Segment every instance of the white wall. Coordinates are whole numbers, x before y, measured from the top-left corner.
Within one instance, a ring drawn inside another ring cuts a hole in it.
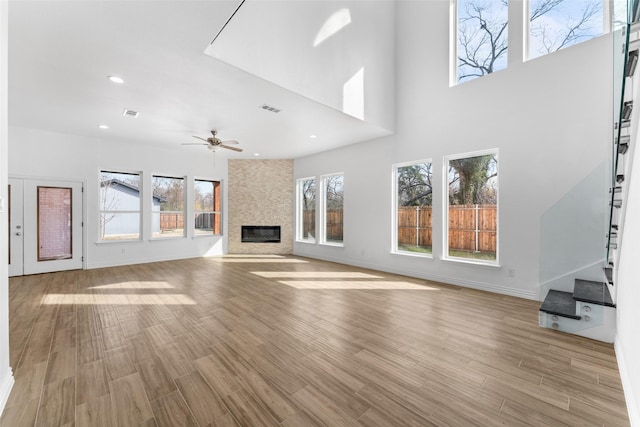
[[[288,1],[246,2],[216,40],[205,52],[211,56],[320,103],[386,129],[394,129],[395,110],[394,105],[394,1],[386,0],[366,1]],[[345,26],[335,25],[346,17],[351,21]],[[322,34],[332,35],[322,39]]]
[[[640,301],[640,283],[638,271],[638,261],[640,257],[640,151],[635,147],[633,160],[635,169],[631,176],[627,175],[629,192],[626,202],[626,214],[623,232],[624,236],[620,249],[617,277],[615,284],[617,288],[617,320],[618,326],[615,344],[617,357],[626,397],[630,420],[632,426],[640,426],[640,362],[640,341],[637,334],[640,329],[640,319],[638,315],[638,305]]]
[[[7,135],[8,123],[7,118],[8,108],[7,97],[8,82],[7,78],[8,30],[8,2],[0,2],[0,196],[3,202],[3,206],[0,210],[0,414],[1,414],[13,384],[13,378],[9,362],[9,321],[8,288],[8,268],[7,264],[8,256],[7,250],[8,246],[8,237],[7,232],[8,226],[7,205],[7,173],[8,167],[7,144]]]
[[[370,267],[528,298],[537,298],[540,266],[540,221],[543,214],[577,184],[602,164],[611,140],[611,37],[607,35],[524,64],[512,51],[508,69],[458,86],[449,87],[449,1],[398,1],[396,5],[397,123],[395,136],[295,160],[294,179],[334,172],[345,172],[345,248],[299,243],[294,244],[294,253]],[[501,268],[463,264],[440,260],[442,252],[443,156],[494,148],[499,148],[499,253]],[[430,158],[434,163],[434,260],[391,254],[391,164]],[[516,19],[510,24],[509,35],[517,35],[522,31]],[[604,225],[601,233],[593,236],[594,245],[604,246]],[[509,270],[514,270],[515,277],[508,277]],[[513,8],[523,2],[511,1]],[[607,192],[604,181],[600,191]]]
[[[188,200],[192,200],[194,178],[209,178],[223,181],[223,234],[227,227],[226,208],[226,191],[227,161],[218,152],[214,167],[214,158],[212,152],[195,150],[191,147],[172,150],[157,148],[151,145],[125,144],[108,140],[108,133],[102,140],[11,126],[9,132],[9,175],[16,177],[40,177],[82,181],[85,185],[85,259],[87,268],[92,268],[212,255],[221,255],[226,249],[226,240],[221,236],[193,237],[193,203],[187,203],[187,238],[170,239],[166,238],[153,240],[150,213],[152,207],[150,198],[143,196],[143,209],[147,218],[143,223],[143,239],[138,242],[119,242],[98,243],[99,193],[99,170],[133,172],[142,172],[142,194],[151,194],[151,175],[156,174],[168,176],[186,176]]]

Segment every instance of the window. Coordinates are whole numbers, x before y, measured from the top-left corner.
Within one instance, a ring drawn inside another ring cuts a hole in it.
[[[395,202],[395,233],[393,252],[400,253],[409,253],[417,255],[427,255],[432,253],[432,163],[428,161],[418,161],[394,166]]]
[[[444,240],[447,244],[445,258],[468,260],[474,262],[492,264],[498,264],[497,241],[498,193],[498,154],[496,150],[477,153],[471,155],[453,156],[445,158],[445,172],[447,176],[448,188],[446,192],[446,235]]]
[[[459,83],[489,74],[507,67],[508,39],[508,0],[457,0],[456,5],[457,12],[455,16],[456,37],[455,52],[456,72],[455,81]]]
[[[529,59],[538,57],[590,39],[604,33],[604,0],[583,0],[579,1],[571,0],[529,0],[528,5],[529,22],[528,41],[529,45],[528,54]]]
[[[184,178],[178,178],[153,175],[152,180],[152,238],[185,237],[185,210],[185,203]]]
[[[322,237],[321,242],[325,244],[343,245],[343,190],[344,178],[342,174],[325,175],[321,179],[323,192],[322,231]]]
[[[140,174],[108,171],[100,171],[100,234],[99,239],[105,241],[139,240],[141,236],[141,199]]]
[[[298,226],[297,233],[297,240],[299,241],[315,243],[315,238],[316,232],[315,228],[316,206],[316,182],[315,178],[303,178],[297,180],[297,203],[298,209],[297,222]]]
[[[221,234],[221,207],[220,182],[208,180],[200,180],[196,179],[194,185],[194,214],[195,218],[194,235],[217,235]]]

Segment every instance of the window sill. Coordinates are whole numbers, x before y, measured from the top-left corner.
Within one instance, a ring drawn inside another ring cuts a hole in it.
[[[140,244],[145,242],[141,239],[136,239],[134,240],[100,240],[95,242],[95,245],[100,246],[100,245],[104,245],[125,244]]]
[[[314,244],[314,246],[317,242],[314,240],[296,240],[295,243],[312,244]]]
[[[426,259],[434,259],[434,257],[432,253],[416,253],[412,252],[394,251],[389,252],[393,255],[397,255],[410,257]]]
[[[441,261],[463,264],[473,266],[486,267],[498,269],[502,268],[498,262],[484,262],[480,261],[461,258],[449,257],[443,257]]]
[[[200,234],[196,235],[193,235],[192,238],[193,239],[207,238],[218,237],[223,237],[223,234]]]
[[[318,243],[323,246],[338,247],[344,247],[344,244],[342,243],[323,242],[322,242]]]
[[[185,236],[172,236],[170,237],[153,237],[148,240],[150,242],[170,241],[182,239],[184,239],[187,237]]]

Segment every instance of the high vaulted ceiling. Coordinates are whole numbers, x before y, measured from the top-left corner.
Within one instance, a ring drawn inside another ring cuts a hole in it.
[[[209,137],[209,129],[217,129],[219,138],[240,140],[244,153],[224,152],[229,158],[248,158],[259,152],[265,158],[293,158],[386,135],[391,131],[376,124],[361,120],[275,84],[205,54],[205,50],[240,4],[240,0],[231,1],[31,1],[11,0],[9,6],[9,125],[73,134],[110,141],[114,140],[195,151],[201,147],[183,147],[182,143],[196,142],[191,135]],[[234,36],[225,38],[225,48],[245,49],[242,35],[235,31]],[[242,6],[244,19],[256,19],[252,14],[255,0],[247,0]],[[124,77],[125,84],[117,85],[107,79],[108,74]],[[139,111],[139,118],[123,117],[124,108]],[[281,109],[277,114],[258,108],[265,103]],[[109,130],[98,129],[99,124],[109,125]],[[287,60],[274,57],[274,61]]]

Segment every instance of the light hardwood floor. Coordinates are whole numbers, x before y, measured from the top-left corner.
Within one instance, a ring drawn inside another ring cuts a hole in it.
[[[613,346],[537,327],[537,302],[303,258],[230,256],[28,276],[10,279],[10,356],[16,382],[0,421],[0,426],[288,426],[544,426],[629,426]]]

